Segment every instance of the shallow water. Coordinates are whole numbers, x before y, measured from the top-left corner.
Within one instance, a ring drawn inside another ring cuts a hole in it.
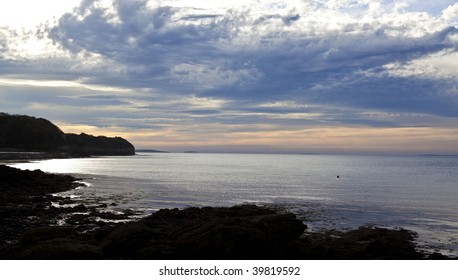
[[[75,174],[90,185],[66,193],[99,203],[115,203],[117,208],[128,208],[150,212],[163,208],[182,208],[190,206],[229,206],[242,203],[254,203],[278,205],[291,209],[313,229],[336,227],[341,229],[354,228],[367,223],[390,227],[403,227],[420,233],[419,243],[424,246],[433,246],[432,250],[451,255],[458,255],[458,157],[446,156],[353,156],[297,155],[235,154],[166,154],[144,153],[131,157],[108,157],[73,159],[59,159],[13,164],[20,169],[39,169],[49,172]]]

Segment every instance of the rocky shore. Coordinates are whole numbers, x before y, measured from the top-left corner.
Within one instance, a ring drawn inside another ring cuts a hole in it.
[[[365,227],[344,232],[332,230],[321,232],[309,232],[306,225],[293,214],[283,210],[251,205],[243,205],[226,208],[213,208],[163,209],[147,217],[124,223],[112,222],[118,219],[129,219],[133,213],[127,209],[125,213],[116,214],[103,211],[106,205],[89,206],[75,204],[71,199],[53,195],[79,186],[71,176],[47,174],[40,171],[23,171],[0,165],[0,182],[1,186],[0,203],[0,259],[219,259],[405,259],[446,258],[438,254],[427,256],[415,248],[415,233],[402,229],[389,229],[373,227]]]

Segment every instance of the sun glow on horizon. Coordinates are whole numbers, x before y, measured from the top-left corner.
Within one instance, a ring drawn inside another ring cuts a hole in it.
[[[118,136],[126,138],[137,148],[151,148],[168,151],[196,150],[206,152],[248,152],[301,153],[308,152],[354,154],[389,154],[458,153],[458,145],[456,141],[458,137],[458,129],[421,127],[401,128],[338,127],[310,128],[298,130],[284,130],[233,132],[220,133],[207,131],[203,132],[196,127],[194,132],[190,128],[185,133],[178,127],[170,127],[159,130],[133,130],[120,127],[106,128],[84,125],[71,125],[59,124],[65,132],[78,133],[82,132],[95,135],[102,134],[113,137]]]

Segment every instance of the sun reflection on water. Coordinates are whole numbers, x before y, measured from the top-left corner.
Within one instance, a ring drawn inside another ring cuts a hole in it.
[[[40,161],[35,161],[19,163],[11,164],[10,166],[24,170],[35,170],[39,165],[39,169],[45,172],[59,173],[64,174],[89,174],[91,167],[91,159],[52,159],[48,160]]]

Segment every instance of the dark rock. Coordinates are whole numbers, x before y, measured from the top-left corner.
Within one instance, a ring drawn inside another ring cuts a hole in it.
[[[103,219],[114,220],[123,220],[128,219],[128,216],[124,214],[119,214],[111,212],[94,212],[90,215],[96,216]]]
[[[85,260],[100,259],[103,255],[102,250],[98,247],[94,245],[83,243],[73,239],[63,238],[55,239],[39,242],[29,247],[20,249],[17,254],[13,255],[13,259],[52,260]]]
[[[139,213],[131,209],[127,209],[125,210],[124,211],[124,215],[129,216],[134,215]]]
[[[29,246],[38,243],[42,241],[50,240],[58,238],[73,237],[77,236],[76,232],[71,227],[57,226],[46,226],[44,227],[39,227],[30,229],[25,232],[21,238],[20,243],[24,246]]]
[[[137,222],[116,227],[111,234],[104,238],[102,247],[109,256],[115,258],[146,258],[197,259],[259,259],[287,257],[296,252],[288,249],[302,233],[306,226],[296,218],[294,214],[278,214],[270,209],[249,205],[228,208],[191,208],[183,210],[174,209],[170,210],[161,210],[154,214]]]
[[[104,221],[98,220],[100,221],[96,221],[96,224],[98,227],[102,227],[106,225],[107,223]]]
[[[20,235],[26,231],[32,225],[44,225],[52,223],[61,212],[61,210],[51,206],[51,202],[59,198],[48,194],[66,191],[76,187],[75,178],[65,175],[60,175],[48,174],[38,170],[32,171],[24,171],[2,165],[0,165],[0,211],[2,215],[0,231],[0,249],[10,242],[18,239]]]
[[[116,228],[108,235],[103,239],[102,243],[102,247],[105,253],[109,256],[116,258],[128,258],[130,259],[135,258],[137,250],[143,248],[148,242],[153,235],[153,230],[145,225],[142,221],[120,225],[122,226]]]
[[[299,240],[300,244],[302,258],[307,259],[358,259],[362,260],[371,259],[420,259],[425,256],[421,253],[416,251],[413,241],[417,236],[415,233],[402,229],[397,230],[391,229],[372,227],[362,227],[358,229],[341,232],[333,230],[319,233],[310,233],[304,236]]]
[[[88,210],[85,205],[81,204],[80,204],[76,206],[71,208],[72,211],[79,212],[86,212]]]
[[[450,259],[450,258],[440,253],[435,252],[428,256],[428,259],[431,260],[446,260]]]
[[[77,236],[75,230],[70,227],[49,226],[45,227],[32,228],[26,231],[20,240],[20,242],[6,251],[8,259],[47,259],[51,260],[64,259],[100,259],[102,256],[102,252],[99,247],[76,240]]]

